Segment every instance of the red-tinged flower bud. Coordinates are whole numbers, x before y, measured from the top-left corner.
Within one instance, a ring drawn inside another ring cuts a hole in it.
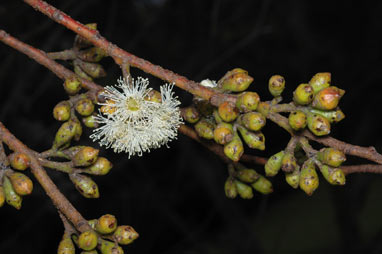
[[[222,119],[223,121],[228,122],[234,121],[238,116],[239,114],[239,110],[235,106],[233,103],[226,101],[219,105],[218,110],[219,115]]]
[[[234,134],[232,125],[231,124],[222,122],[223,123],[219,123],[214,130],[214,139],[216,143],[224,145],[232,140]]]
[[[29,156],[23,153],[16,152],[11,154],[8,157],[10,163],[12,167],[13,168],[19,170],[25,170],[29,167],[30,163],[30,159]]]
[[[320,90],[316,95],[315,95],[312,103],[312,107],[313,107],[320,110],[332,110],[336,108],[342,96],[344,95],[345,91],[336,87],[332,86]]]
[[[75,167],[76,166],[89,166],[95,163],[98,157],[99,150],[92,147],[91,147],[86,146],[81,149],[73,156],[72,161]]]
[[[8,173],[7,175],[12,184],[14,190],[17,194],[22,196],[31,194],[31,193],[33,190],[33,183],[29,177],[21,173],[15,172],[11,172],[13,173]]]

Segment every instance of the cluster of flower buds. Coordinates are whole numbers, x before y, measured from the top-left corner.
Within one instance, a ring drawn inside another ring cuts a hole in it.
[[[253,189],[263,194],[268,194],[273,192],[272,183],[262,175],[258,173],[253,169],[249,169],[238,163],[233,164],[228,165],[229,176],[226,181],[224,186],[226,197],[233,199],[238,195],[244,199],[249,199],[253,198]]]
[[[345,175],[339,167],[346,159],[344,153],[334,148],[324,148],[309,157],[297,152],[294,154],[287,151],[287,150],[278,152],[270,157],[264,167],[266,176],[275,176],[281,169],[285,174],[285,179],[288,184],[294,188],[300,187],[303,191],[309,195],[312,195],[319,185],[319,179],[316,170],[318,168],[326,180],[333,185],[345,185]]]
[[[330,86],[331,80],[331,73],[316,73],[308,83],[300,84],[295,90],[293,94],[293,100],[298,110],[289,113],[289,125],[296,131],[302,130],[307,126],[312,133],[317,136],[321,136],[329,134],[331,130],[331,123],[336,123],[344,119],[345,115],[338,106],[339,102],[345,91],[334,86]]]
[[[2,207],[5,202],[10,205],[19,210],[21,208],[23,196],[29,195],[33,190],[33,183],[29,177],[22,173],[14,171],[8,167],[2,167],[0,170],[0,207]],[[29,167],[30,161],[29,157],[25,154],[21,153],[11,153],[8,157],[11,167],[17,170],[24,171]]]
[[[117,220],[114,215],[107,214],[102,216],[98,219],[90,220],[89,223],[93,230],[86,231],[78,235],[71,235],[66,232],[59,244],[57,254],[75,254],[75,243],[80,250],[81,248],[83,254],[98,253],[97,248],[101,251],[102,254],[120,254],[124,253],[123,249],[118,245],[126,245],[130,244],[139,237],[139,234],[135,231],[133,227],[126,225],[117,226]]]
[[[183,119],[188,122],[195,125],[194,127],[199,136],[203,138],[213,140],[217,143],[224,146],[224,152],[227,157],[237,163],[244,151],[244,142],[249,148],[261,150],[265,150],[265,138],[261,130],[267,121],[261,113],[256,112],[260,103],[260,96],[255,92],[245,91],[254,79],[248,75],[247,71],[237,68],[226,73],[217,83],[214,89],[227,93],[236,92],[237,99],[235,103],[228,101],[223,102],[216,108],[206,101],[195,97],[193,106],[184,108],[182,112]]]

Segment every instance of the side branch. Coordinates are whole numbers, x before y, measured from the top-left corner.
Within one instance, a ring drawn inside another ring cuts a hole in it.
[[[34,151],[33,151],[28,148],[20,141],[0,122],[0,137],[2,141],[8,145],[8,147],[14,151],[20,152],[28,155],[31,161],[30,168],[31,166],[31,171],[37,180],[41,185],[44,189],[47,194],[51,199],[56,207],[71,221],[78,231],[83,232],[91,229],[88,223],[82,216],[60,191],[47,174],[45,170],[43,169],[34,155]]]

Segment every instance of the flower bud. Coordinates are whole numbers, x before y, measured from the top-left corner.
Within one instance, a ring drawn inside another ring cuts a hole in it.
[[[316,95],[315,95],[312,103],[312,107],[313,107],[320,110],[332,110],[336,108],[342,96],[344,95],[345,91],[336,87],[332,86],[320,90]]]
[[[182,111],[182,116],[184,119],[186,121],[192,124],[196,123],[200,119],[200,115],[196,108],[192,106],[181,109],[183,110]]]
[[[161,93],[155,90],[150,90],[147,94],[144,99],[147,101],[155,102],[157,103],[161,103],[162,101],[162,97]]]
[[[325,73],[319,73],[315,74],[309,82],[309,85],[311,85],[314,91],[314,95],[315,94],[321,90],[329,86],[331,82],[331,74],[327,72]]]
[[[214,139],[216,143],[223,145],[231,141],[233,137],[234,133],[233,132],[233,128],[231,124],[223,122],[222,122],[218,124],[214,130]]]
[[[271,156],[267,161],[264,167],[265,167],[265,172],[266,176],[274,176],[278,173],[281,168],[283,158],[285,154],[284,150],[279,152]]]
[[[307,125],[309,129],[313,134],[317,136],[321,136],[329,134],[331,126],[329,121],[324,117],[320,115],[316,114],[308,114],[307,121]]]
[[[23,153],[14,152],[8,156],[9,161],[12,168],[19,170],[25,170],[29,167],[30,163],[30,159],[29,156]]]
[[[18,195],[22,196],[31,194],[31,193],[33,190],[33,183],[29,177],[21,173],[15,172],[14,172],[7,174],[8,177],[12,184],[14,190]]]
[[[127,225],[123,225],[117,227],[113,234],[113,238],[116,239],[119,244],[123,245],[127,245],[131,243],[140,236],[139,235],[136,231],[135,231],[133,227]]]
[[[86,127],[91,128],[97,128],[99,125],[97,121],[95,120],[95,116],[93,115],[91,115],[87,117],[83,117],[82,120],[83,123]]]
[[[225,183],[224,190],[225,188],[225,193],[226,197],[232,199],[236,198],[237,194],[238,194],[236,185],[235,181],[233,177],[228,177]]]
[[[268,88],[271,94],[275,97],[280,96],[284,90],[285,88],[285,78],[279,75],[273,75],[269,80]]]
[[[308,84],[300,84],[296,89],[293,94],[293,99],[296,104],[302,105],[306,105],[310,103],[313,99],[313,88]]]
[[[248,75],[247,71],[244,70],[239,68],[236,68],[226,73],[222,79],[217,83],[219,83],[219,87],[226,91],[241,92],[247,89],[254,79]]]
[[[346,180],[345,175],[341,169],[339,168],[333,168],[326,165],[320,165],[320,170],[325,179],[331,184],[334,185],[345,185]]]
[[[281,167],[283,171],[288,173],[292,172],[298,167],[297,162],[295,156],[291,153],[286,152],[284,155],[284,157],[282,159],[282,165]]]
[[[237,180],[235,180],[235,186],[236,184],[237,191],[240,197],[244,199],[249,199],[253,198],[253,193],[252,188],[248,185]]]
[[[57,131],[53,145],[53,149],[56,149],[64,145],[65,144],[70,142],[72,138],[76,135],[77,128],[77,124],[75,121],[71,121],[71,120],[62,124],[58,131]]]
[[[98,157],[99,150],[92,147],[84,146],[86,147],[82,147],[77,153],[75,153],[72,159],[74,166],[89,166],[95,163]]]
[[[108,115],[109,115],[113,114],[116,110],[116,107],[115,107],[111,105],[115,104],[115,101],[111,100],[106,100],[106,104],[108,105],[102,105],[100,109],[101,113]]]
[[[219,115],[222,119],[223,121],[228,122],[234,121],[238,116],[239,115],[239,111],[238,108],[236,108],[234,104],[228,101],[226,101],[219,105],[218,110]]]
[[[207,139],[213,139],[214,137],[214,130],[215,126],[213,122],[204,118],[201,119],[201,120],[197,122],[194,126],[195,130],[198,134],[201,137]]]
[[[71,109],[70,105],[68,101],[62,101],[55,106],[53,110],[53,116],[56,120],[61,121],[65,121],[69,120],[71,113]]]
[[[235,133],[233,139],[228,143],[224,145],[224,154],[230,159],[235,162],[239,161],[244,151],[244,147],[242,142],[240,138],[237,133]]]
[[[80,59],[86,62],[99,62],[103,57],[107,56],[107,53],[102,49],[98,47],[91,47],[91,48],[80,51],[77,55]]]
[[[305,128],[307,123],[307,116],[302,111],[298,110],[296,111],[294,111],[289,114],[289,119],[288,117],[289,124],[293,129],[297,131]]]
[[[97,225],[98,219],[91,219],[93,220],[88,220],[88,223],[90,227],[94,230],[96,230],[95,227],[96,223]]]
[[[264,117],[267,116],[270,110],[270,104],[269,104],[266,102],[260,102],[257,108],[257,111],[263,115]]]
[[[103,240],[102,239],[100,249],[102,254],[123,254],[124,252],[122,248],[114,243],[109,241]]]
[[[8,177],[4,175],[3,178],[3,186],[5,198],[7,203],[12,206],[16,208],[18,211],[21,207],[22,203],[22,197],[16,193]]]
[[[300,174],[300,180],[299,184],[301,189],[308,195],[312,195],[314,191],[318,188],[319,184],[319,181],[318,176],[316,172],[314,163],[313,161],[308,159],[302,166]]]
[[[99,192],[97,184],[89,177],[80,174],[74,173],[73,174],[69,174],[69,176],[76,188],[84,197],[89,198],[98,198],[99,196]]]
[[[250,185],[255,189],[255,190],[263,194],[269,194],[273,192],[273,190],[272,183],[267,179],[264,176],[260,175],[259,179]]]
[[[345,118],[345,114],[343,113],[341,109],[337,108],[336,110],[329,111],[325,111],[312,108],[311,109],[310,107],[309,112],[320,115],[324,117],[331,123],[335,123],[339,122]]]
[[[285,177],[286,181],[289,185],[295,189],[298,188],[300,179],[300,167],[298,166],[293,172],[289,173],[285,173]]]
[[[91,81],[94,79],[91,77],[79,66],[77,61],[74,61],[74,72],[80,77],[87,80]]]
[[[87,98],[82,98],[84,99],[81,99],[76,103],[75,108],[78,113],[83,116],[89,116],[93,113],[94,109],[94,105],[92,101],[91,100]]]
[[[259,175],[255,170],[251,169],[241,169],[237,171],[237,175],[236,175],[239,180],[246,183],[252,183],[259,179],[260,176]]]
[[[2,185],[0,185],[0,207],[2,207],[4,205],[5,201],[5,196],[4,189]]]
[[[97,235],[94,231],[90,230],[92,231],[86,231],[80,234],[79,238],[78,239],[78,247],[84,250],[88,250],[86,251],[93,250],[97,245]]]
[[[75,134],[73,138],[75,141],[79,141],[82,134],[82,126],[78,119],[76,118],[71,120],[74,122]]]
[[[240,118],[241,125],[242,123],[246,129],[253,131],[258,131],[262,129],[265,126],[266,122],[266,118],[261,114],[257,112],[251,112],[249,113],[243,114]]]
[[[74,95],[78,93],[80,91],[81,87],[81,81],[77,78],[73,76],[65,80],[64,84],[64,88],[66,92],[70,95]]]
[[[77,48],[85,48],[93,45],[92,44],[92,43],[83,37],[82,37],[78,35],[75,37],[74,46]],[[90,29],[97,30],[97,24],[95,23],[90,23],[88,24],[84,25]]]
[[[79,66],[86,74],[93,78],[98,78],[105,77],[106,75],[106,73],[101,64],[95,63],[86,62],[78,60],[76,61],[75,59],[74,64]]]
[[[117,226],[117,221],[114,215],[108,214],[101,216],[98,220],[95,226],[97,232],[101,233],[102,234],[108,234],[112,233],[116,230]]]
[[[61,241],[60,242],[58,247],[57,254],[75,254],[75,247],[72,240],[71,241],[70,235],[65,233]]]
[[[238,126],[238,129],[240,133],[243,138],[244,142],[252,149],[265,150],[265,137],[262,132],[258,131],[259,132],[252,132],[247,130],[247,129],[240,126]]]
[[[247,112],[256,110],[257,107],[260,100],[260,99],[259,95],[255,92],[244,92],[240,94],[237,96],[236,106],[240,111],[241,112]]]
[[[95,163],[92,165],[84,169],[83,172],[94,175],[106,175],[111,169],[113,165],[112,164],[109,160],[103,157],[98,157]]]
[[[197,110],[201,115],[206,116],[210,116],[213,112],[215,108],[216,107],[212,106],[208,100],[201,99],[200,97],[194,97],[193,102]]]
[[[333,167],[339,167],[342,163],[346,161],[346,157],[344,153],[342,151],[332,148],[322,148],[317,154],[317,158],[323,163]]]

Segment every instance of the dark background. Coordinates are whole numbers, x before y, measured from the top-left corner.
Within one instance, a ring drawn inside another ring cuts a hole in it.
[[[285,76],[287,84],[285,97],[288,102],[294,89],[299,83],[306,82],[317,72],[332,72],[332,83],[347,91],[340,104],[347,117],[333,129],[333,136],[351,143],[367,146],[372,145],[382,152],[381,123],[381,57],[382,1],[244,1],[203,1],[150,0],[140,1],[84,1],[48,1],[83,23],[97,22],[102,35],[127,51],[196,81],[208,78],[217,80],[228,70],[238,67],[248,70],[255,80],[251,88],[257,91],[264,100],[270,99],[266,84],[270,76],[277,73]],[[131,253],[382,253],[382,175],[358,174],[348,176],[346,187],[331,187],[321,178],[320,186],[312,197],[289,187],[281,174],[272,179],[275,191],[267,197],[257,193],[252,200],[230,200],[225,197],[223,188],[227,173],[225,164],[217,157],[190,139],[181,135],[169,146],[128,160],[127,156],[102,150],[101,154],[114,162],[115,166],[109,175],[95,178],[102,194],[98,200],[87,200],[78,194],[65,174],[48,171],[54,181],[81,213],[89,219],[108,213],[116,215],[120,223],[132,225],[140,234],[140,238],[124,249]],[[61,81],[46,69],[22,54],[0,43],[0,119],[21,141],[39,152],[49,148],[59,124],[52,116],[52,109],[56,103],[67,98],[61,85]],[[55,209],[37,182],[33,194],[25,198],[20,212],[7,205],[0,209],[0,253],[54,253],[64,230]],[[0,3],[0,27],[12,35],[44,51],[57,51],[70,48],[74,37],[72,32],[53,22],[21,1],[2,1]],[[288,134],[270,122],[265,129],[267,152],[251,152],[263,156],[268,156],[284,148],[288,140]],[[110,58],[102,61],[109,76],[98,83],[112,85],[121,74]],[[157,88],[162,82],[133,68],[133,74],[149,77],[152,85]],[[177,94],[186,106],[191,100],[191,96],[177,89]],[[87,129],[82,138],[82,144],[92,144],[87,137],[92,132]],[[365,162],[349,158],[348,163]],[[255,167],[261,173],[261,167]]]

